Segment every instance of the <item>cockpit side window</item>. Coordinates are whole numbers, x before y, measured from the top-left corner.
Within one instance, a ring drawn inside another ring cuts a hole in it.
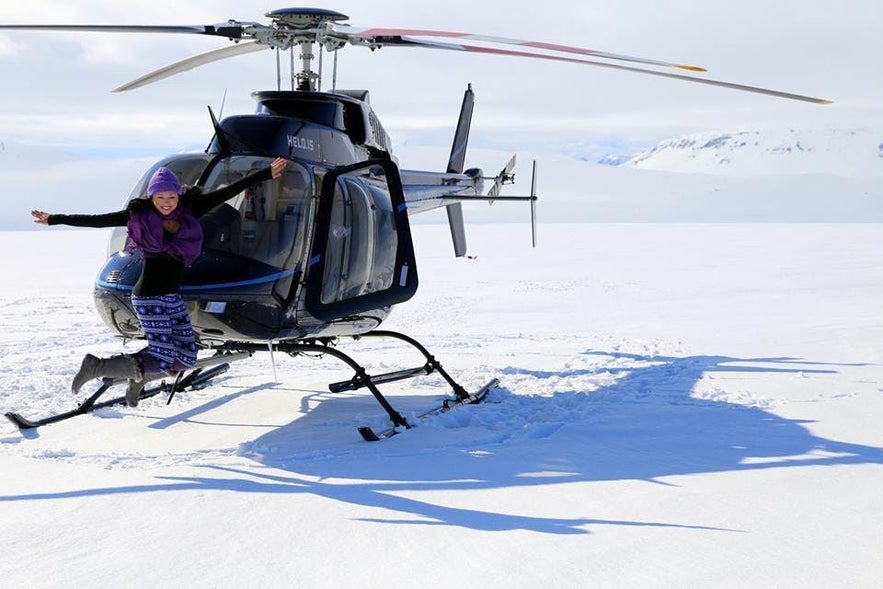
[[[342,176],[338,180],[331,212],[331,221],[326,248],[325,274],[323,280],[321,302],[327,304],[346,300],[386,289],[391,285],[398,245],[398,238],[390,196],[383,183],[371,180],[369,176]]]
[[[288,268],[302,260],[305,243],[305,225],[310,215],[311,199],[314,189],[309,171],[298,163],[290,162],[281,178],[254,184],[204,215],[201,220],[204,232],[204,248],[223,251],[250,258],[275,267]],[[233,156],[218,163],[206,180],[204,189],[208,191],[228,185],[253,172],[269,165],[271,158],[250,156]]]
[[[189,186],[196,185],[209,162],[209,156],[202,154],[188,154],[165,159],[157,163],[147,170],[131,192],[129,199],[140,198],[146,198],[149,181],[155,171],[161,167],[167,167],[178,177],[182,184]]]
[[[305,283],[305,308],[314,318],[331,321],[386,307],[410,299],[416,291],[418,280],[405,199],[397,166],[387,159],[378,158],[327,171],[323,177]]]

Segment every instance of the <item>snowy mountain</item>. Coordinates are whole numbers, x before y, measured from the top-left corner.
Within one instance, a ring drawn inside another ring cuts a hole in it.
[[[664,141],[649,150],[631,158],[624,165],[647,170],[741,176],[822,173],[844,176],[883,175],[883,132],[865,129],[861,130],[830,129],[826,130],[792,130],[781,131],[746,131],[730,133],[708,133],[689,135]]]
[[[61,148],[48,146],[29,145],[0,140],[0,173],[5,179],[8,174],[16,172],[31,172],[35,169],[44,169],[47,164],[55,165],[80,160],[77,156]]]

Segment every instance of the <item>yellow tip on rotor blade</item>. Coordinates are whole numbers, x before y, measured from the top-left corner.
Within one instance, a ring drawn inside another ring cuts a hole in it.
[[[707,72],[707,69],[703,67],[691,65],[677,65],[678,68],[683,69],[688,71],[701,72]]]
[[[833,100],[823,99],[824,100],[820,100],[818,104],[824,105],[833,104],[834,101]]]

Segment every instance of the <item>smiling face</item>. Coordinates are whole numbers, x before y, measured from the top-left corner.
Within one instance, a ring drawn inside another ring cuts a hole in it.
[[[163,215],[169,215],[177,208],[179,201],[179,196],[176,192],[168,191],[158,192],[151,196],[151,200],[156,209]]]

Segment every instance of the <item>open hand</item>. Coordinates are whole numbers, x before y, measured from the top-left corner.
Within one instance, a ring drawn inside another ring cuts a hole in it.
[[[270,165],[272,177],[274,179],[278,179],[281,175],[284,170],[287,166],[288,162],[285,158],[278,157]]]
[[[48,225],[48,221],[49,213],[39,210],[32,210],[31,214],[34,218],[34,222],[38,224]]]

